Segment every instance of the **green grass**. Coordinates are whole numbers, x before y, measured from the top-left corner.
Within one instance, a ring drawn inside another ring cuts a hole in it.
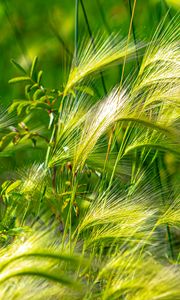
[[[160,23],[150,42],[146,43],[137,41],[134,21],[135,3],[129,1],[130,21],[128,37],[122,40],[119,35],[101,35],[93,36],[84,2],[80,1],[89,36],[85,41],[80,41],[79,28],[79,4],[76,0],[75,33],[75,54],[71,64],[67,80],[57,89],[46,87],[43,81],[43,72],[39,68],[37,56],[35,57],[29,69],[22,68],[16,61],[12,61],[17,71],[17,76],[9,80],[9,84],[20,85],[24,88],[24,96],[13,100],[8,109],[0,113],[0,156],[2,163],[0,210],[0,299],[103,299],[150,300],[155,299],[172,300],[180,298],[179,246],[180,220],[180,210],[178,182],[179,178],[178,167],[180,154],[179,141],[179,40],[180,34],[178,14],[171,21],[168,14]],[[121,77],[111,89],[106,90],[109,85],[105,73],[116,68],[115,63],[121,71]],[[98,97],[97,88],[103,88],[104,96]],[[102,9],[102,19],[106,21]]]

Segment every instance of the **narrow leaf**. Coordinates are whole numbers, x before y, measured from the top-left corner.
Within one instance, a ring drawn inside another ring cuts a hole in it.
[[[11,59],[11,63],[20,71],[26,75],[27,74],[23,67],[17,63],[14,59]]]
[[[10,185],[8,187],[6,190],[6,194],[9,194],[10,193],[15,189],[21,184],[21,180],[17,180]]]
[[[26,82],[30,82],[31,80],[31,78],[27,76],[23,76],[21,77],[17,77],[13,78],[8,81],[10,84],[13,83]]]
[[[35,79],[36,66],[38,61],[38,57],[36,56],[33,61],[30,72],[30,77],[33,79]]]
[[[41,69],[38,73],[38,78],[37,81],[39,85],[41,83],[43,71]]]

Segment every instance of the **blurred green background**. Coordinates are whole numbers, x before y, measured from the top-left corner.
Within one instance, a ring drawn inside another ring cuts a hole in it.
[[[75,1],[71,0],[34,0],[30,1],[16,0],[1,0],[0,5],[0,26],[1,30],[0,39],[0,69],[1,73],[0,84],[0,94],[1,104],[4,106],[11,102],[14,97],[23,97],[23,89],[22,85],[12,86],[8,85],[8,80],[12,77],[19,75],[10,62],[11,58],[13,58],[25,67],[28,67],[34,56],[38,55],[41,67],[44,71],[44,82],[45,86],[53,88],[59,88],[66,79],[67,74],[71,59],[71,54],[74,50],[74,37]],[[118,33],[123,37],[127,36],[130,19],[130,15],[129,0],[84,0],[83,2],[94,37],[99,33],[103,33],[108,34],[112,32]],[[180,7],[180,1],[172,0],[167,1],[157,0],[137,0],[134,21],[134,28],[137,40],[148,41],[152,35],[159,22],[170,8],[169,15],[170,18],[174,16]],[[87,29],[81,5],[79,5],[79,41],[88,36]],[[117,71],[115,74],[111,73],[108,78],[114,78],[118,76]],[[112,84],[117,83],[115,79]],[[131,0],[131,4],[133,5],[133,0]]]

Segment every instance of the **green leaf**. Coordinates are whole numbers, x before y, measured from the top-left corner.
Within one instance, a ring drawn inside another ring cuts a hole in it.
[[[26,75],[27,73],[26,72],[21,65],[20,65],[13,59],[11,59],[11,63],[20,71]]]
[[[27,82],[31,82],[31,78],[27,76],[23,76],[21,77],[16,77],[9,80],[8,83],[11,83],[9,84],[14,83]]]
[[[21,184],[21,180],[16,180],[16,181],[9,185],[6,190],[5,193],[8,194],[10,193],[15,189]]]
[[[9,108],[9,112],[12,112],[17,109],[18,111],[18,107],[21,105],[22,106],[23,104],[23,106],[27,105],[27,101],[29,104],[29,101],[25,100],[26,101],[21,100],[23,101],[16,100],[14,101],[13,102],[10,106]],[[19,112],[18,113],[19,115]]]
[[[10,180],[6,180],[8,181],[3,182],[1,186],[1,196],[3,194],[10,184]]]
[[[45,95],[43,96],[39,99],[43,102],[47,101],[48,100],[52,100],[55,98],[53,96],[49,96]]]
[[[38,60],[38,57],[36,56],[33,61],[30,72],[30,77],[34,80],[36,80],[36,77],[35,79],[36,75],[36,68]]]
[[[39,88],[39,86],[36,82],[35,84],[31,86],[31,90]]]
[[[41,83],[43,71],[41,69],[38,74],[38,76],[37,81],[39,85]]]
[[[20,115],[23,109],[28,105],[30,104],[25,102],[27,101],[24,101],[24,103],[19,103],[21,104],[17,105],[17,114]]]
[[[10,133],[6,135],[1,139],[0,144],[0,149],[1,151],[8,146],[15,136],[16,136],[17,132],[10,132]]]
[[[40,98],[44,95],[44,93],[41,89],[37,89],[33,95],[33,100],[36,100]]]
[[[32,85],[30,84],[29,84],[25,86],[25,95],[27,99],[30,99],[30,90]]]

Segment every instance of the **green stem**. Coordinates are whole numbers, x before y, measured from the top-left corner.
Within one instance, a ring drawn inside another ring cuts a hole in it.
[[[134,42],[135,47],[136,51],[136,60],[138,72],[139,72],[140,68],[139,58],[138,55],[137,46],[136,35],[135,31],[134,20],[132,11],[131,0],[129,0],[129,6],[130,18],[132,18],[132,31]],[[138,154],[136,150],[134,153],[134,158],[132,166],[131,185],[132,183],[133,185],[133,179],[135,174],[138,167]],[[135,135],[136,133],[137,129],[136,131],[135,129]]]
[[[92,47],[93,45],[94,52],[96,52],[96,48],[94,39],[91,28],[90,27],[90,26],[87,15],[83,1],[84,0],[80,0],[81,5],[83,13],[85,20],[85,21],[89,35],[91,39]],[[104,78],[102,72],[103,71],[100,71],[100,75],[102,84],[104,91],[105,96],[107,94],[107,90]]]
[[[162,203],[164,207],[166,204],[166,200],[165,202],[163,190],[164,184],[163,184],[159,168],[159,161],[157,161],[156,165],[156,169],[159,182],[161,191],[162,191]],[[174,260],[174,253],[171,233],[170,231],[170,227],[168,223],[166,226],[167,235],[168,237],[169,247],[172,260],[173,258]],[[162,169],[165,171],[167,171],[164,168]],[[167,176],[167,173],[166,174]]]
[[[50,140],[47,150],[46,154],[45,163],[45,168],[48,168],[48,163],[50,154],[51,146],[53,142],[55,134],[56,128],[56,124],[54,124],[53,129]]]
[[[62,247],[64,247],[65,241],[67,234],[69,228],[69,248],[71,253],[72,247],[72,236],[73,238],[72,231],[72,209],[74,200],[76,195],[77,187],[77,181],[75,176],[73,176],[72,181],[72,190],[70,202],[69,209],[67,215],[64,231],[62,241]]]
[[[140,69],[139,56],[138,58],[137,43],[135,30],[134,21],[132,18],[132,30],[134,42],[136,50],[136,61],[138,69],[138,70]],[[131,0],[129,0],[129,6],[130,14],[130,18],[132,15],[132,11]]]
[[[79,18],[79,0],[75,0],[75,62],[77,66],[78,64],[78,40],[79,32],[78,28]]]
[[[117,155],[117,156],[113,169],[109,183],[108,191],[110,189],[114,178],[117,166],[120,159],[123,154],[123,152],[126,146],[129,136],[131,132],[130,127],[130,126],[129,124],[126,128],[125,133],[124,131],[123,139],[121,143],[121,145],[119,149],[119,151]]]

